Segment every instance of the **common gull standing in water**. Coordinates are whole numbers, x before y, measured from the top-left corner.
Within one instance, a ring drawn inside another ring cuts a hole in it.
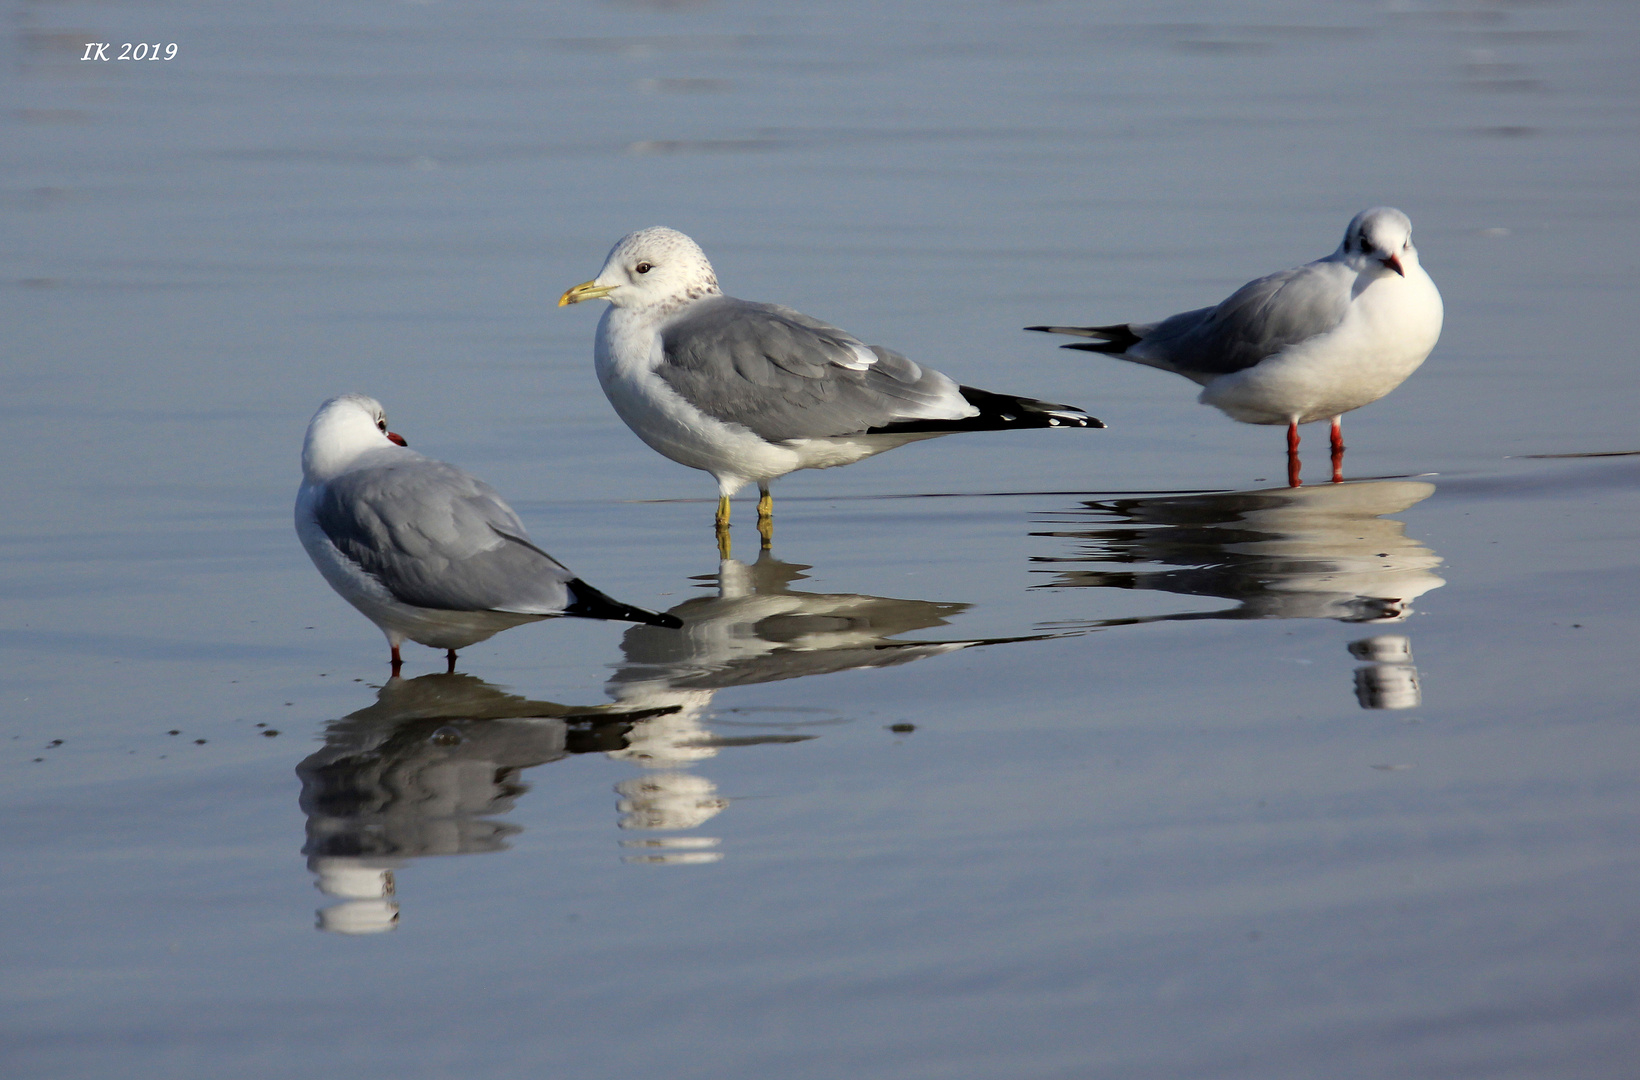
[[[795,470],[845,465],[910,442],[963,431],[1105,426],[1075,407],[974,389],[881,346],[868,346],[845,331],[783,306],[724,296],[709,261],[694,240],[670,228],[654,227],[632,232],[614,245],[599,276],[564,292],[560,306],[601,298],[611,302],[598,325],[594,358],[599,381],[617,413],[645,443],[672,460],[708,472],[717,480],[720,495],[716,521],[721,545],[726,545],[730,496],[749,482],[757,482],[759,526],[766,547],[772,534],[771,481]]]

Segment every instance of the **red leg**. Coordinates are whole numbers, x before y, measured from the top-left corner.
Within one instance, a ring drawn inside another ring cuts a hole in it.
[[[1288,434],[1288,472],[1289,486],[1296,488],[1302,485],[1300,461],[1298,455],[1298,449],[1300,442],[1296,421],[1289,423]]]
[[[399,676],[402,666],[402,660],[399,648],[396,644],[391,646],[391,675],[395,677]]]
[[[457,657],[457,651],[450,648],[447,652],[447,674],[451,674],[455,672],[455,668]]]
[[[1336,416],[1331,421],[1331,438],[1332,482],[1339,483],[1343,481],[1342,467],[1345,448],[1342,438],[1341,429],[1341,418]]]

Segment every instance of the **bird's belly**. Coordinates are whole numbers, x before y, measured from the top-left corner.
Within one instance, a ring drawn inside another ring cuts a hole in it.
[[[347,600],[391,636],[395,633],[432,648],[458,650],[487,639],[505,629],[550,617],[490,611],[454,611],[422,608],[390,600],[383,604],[373,598],[346,596]]]
[[[916,441],[941,436],[942,432],[898,434],[866,434],[795,440],[788,440],[784,445],[797,453],[801,460],[800,469],[821,469],[850,464],[882,452]]]
[[[1257,424],[1307,423],[1337,416],[1378,400],[1399,386],[1421,364],[1431,348],[1419,346],[1376,346],[1372,339],[1334,341],[1339,335],[1328,335],[1321,339],[1296,346],[1242,371],[1218,377],[1207,384],[1198,399],[1241,422]]]
[[[490,637],[502,630],[547,616],[491,611],[456,611],[424,608],[400,602],[380,581],[376,580],[340,552],[312,522],[302,521],[298,529],[300,540],[318,570],[335,592],[383,630],[393,645],[406,638],[433,648],[460,649]]]
[[[789,447],[771,443],[741,425],[721,422],[688,404],[655,375],[645,372],[636,377],[601,367],[598,373],[606,395],[619,416],[650,448],[683,465],[712,473],[728,495],[748,481],[765,481],[805,466],[799,454]]]
[[[1243,371],[1221,376],[1207,383],[1198,400],[1220,409],[1238,421],[1259,424],[1304,423],[1334,417],[1378,400],[1396,388],[1419,367],[1438,341],[1443,315],[1441,301],[1433,283],[1419,270],[1415,280],[1381,279],[1359,297],[1346,320],[1334,331],[1294,345]]]

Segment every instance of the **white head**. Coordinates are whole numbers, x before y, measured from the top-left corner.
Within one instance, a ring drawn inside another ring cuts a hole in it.
[[[720,292],[713,268],[700,248],[691,238],[673,229],[657,226],[639,230],[625,236],[612,248],[598,277],[566,291],[560,299],[559,307],[591,299],[606,298],[616,307],[637,309],[661,305],[676,306]]]
[[[1364,211],[1355,216],[1348,226],[1343,242],[1336,255],[1359,270],[1367,268],[1371,263],[1377,263],[1402,276],[1411,268],[1418,267],[1418,254],[1411,241],[1412,226],[1409,217],[1396,208],[1376,207]]]
[[[324,480],[344,472],[361,454],[391,446],[406,447],[406,442],[402,437],[388,430],[384,409],[375,399],[359,394],[347,394],[330,399],[320,406],[307,428],[302,455],[304,475],[308,482]]]

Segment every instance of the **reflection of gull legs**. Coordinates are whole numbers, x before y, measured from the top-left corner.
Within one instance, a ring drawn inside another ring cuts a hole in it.
[[[1335,416],[1331,419],[1330,434],[1331,464],[1332,470],[1331,479],[1333,483],[1343,483],[1342,467],[1345,448],[1341,432],[1341,416]],[[1297,423],[1290,423],[1288,429],[1288,475],[1289,487],[1296,488],[1302,486],[1301,467],[1298,452],[1300,441]]]
[[[767,482],[759,484],[760,496],[757,506],[757,526],[760,537],[760,546],[763,551],[771,551],[773,538],[772,495]],[[729,560],[733,557],[730,535],[730,502],[726,496],[720,496],[715,524],[715,533],[721,560]]]

